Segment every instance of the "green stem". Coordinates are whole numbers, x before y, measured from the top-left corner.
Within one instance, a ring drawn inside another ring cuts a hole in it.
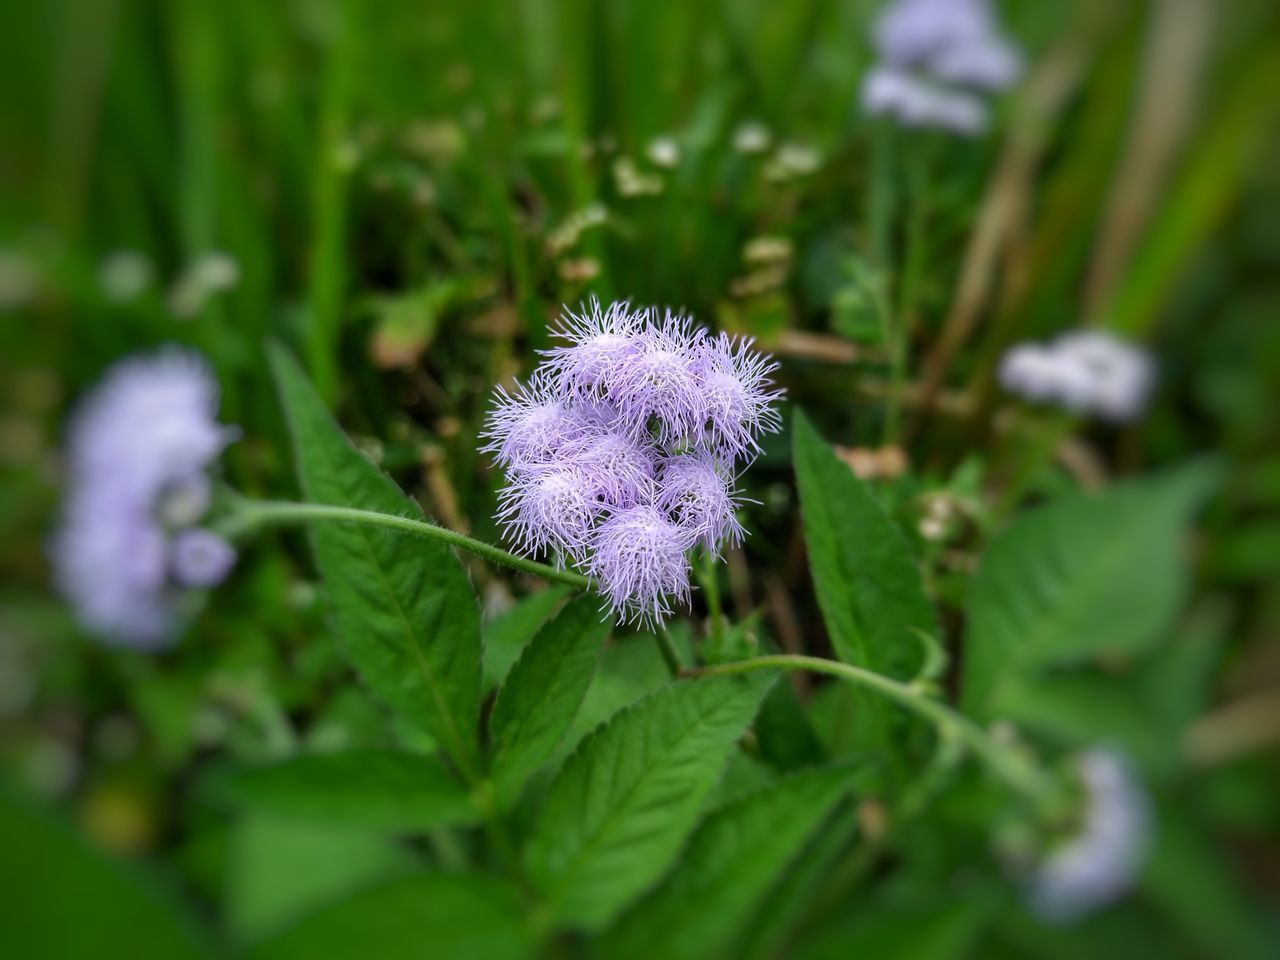
[[[1053,415],[1047,422],[1033,421],[1030,425],[1034,438],[1023,447],[1012,477],[997,501],[993,511],[994,520],[1001,522],[1011,515],[1039,477],[1052,463],[1060,445],[1071,436],[1076,427],[1076,420],[1069,415]]]
[[[296,524],[323,521],[358,523],[392,529],[409,534],[437,540],[471,552],[491,562],[583,590],[590,586],[589,579],[579,574],[513,555],[491,544],[468,537],[452,530],[419,520],[357,508],[296,502],[244,500],[238,503],[230,520],[220,531],[230,538],[265,526]]]
[[[673,679],[682,676],[684,672],[679,653],[669,632],[665,626],[658,626],[655,630],[655,635],[660,652]]]
[[[721,653],[724,636],[724,628],[719,581],[715,567],[715,560],[710,552],[704,552],[701,564],[698,569],[698,576],[700,584],[706,595],[712,652],[716,657]]]
[[[1056,811],[1060,794],[1053,781],[1042,771],[1015,753],[999,745],[979,726],[943,703],[927,697],[912,686],[856,666],[804,655],[771,655],[684,671],[684,676],[699,677],[736,674],[766,669],[803,670],[830,675],[875,691],[934,724],[943,733],[954,737],[965,745],[1010,787],[1027,796],[1045,811]]]

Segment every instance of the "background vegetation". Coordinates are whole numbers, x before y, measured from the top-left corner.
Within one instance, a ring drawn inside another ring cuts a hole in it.
[[[93,645],[50,592],[43,546],[58,506],[60,423],[77,396],[116,357],[163,342],[189,343],[210,358],[223,388],[222,418],[245,432],[226,457],[226,477],[247,494],[295,494],[287,436],[262,345],[273,337],[295,350],[322,397],[364,451],[444,524],[493,542],[496,474],[475,446],[491,385],[529,371],[560,306],[590,295],[682,307],[713,327],[751,334],[780,359],[790,410],[803,409],[908,535],[952,648],[945,692],[965,668],[966,595],[979,554],[1019,507],[1211,455],[1222,478],[1198,523],[1192,563],[1153,653],[1104,657],[1064,686],[1031,691],[1007,718],[1067,747],[1115,740],[1137,758],[1161,808],[1161,841],[1134,903],[1049,935],[1025,911],[997,909],[1008,886],[973,821],[993,819],[979,790],[946,790],[928,830],[890,830],[794,928],[745,934],[753,948],[829,956],[878,945],[897,956],[1129,956],[1138,945],[1169,956],[1261,956],[1275,946],[1280,709],[1280,465],[1274,420],[1280,391],[1280,186],[1275,108],[1280,91],[1277,8],[1266,0],[1003,4],[1001,16],[1026,53],[1029,70],[988,135],[971,139],[892,129],[859,113],[857,87],[868,62],[869,2],[417,2],[53,0],[11,13],[0,50],[5,105],[0,126],[0,459],[0,757],[4,772],[0,916],[64,936],[67,956],[114,929],[166,957],[190,934],[179,897],[224,944],[260,944],[318,908],[432,864],[450,870],[472,861],[471,839],[435,829],[411,840],[228,808],[207,785],[220,771],[310,750],[416,743],[353,679],[332,643],[304,538],[287,532],[259,540],[176,649],[157,657]],[[831,653],[808,571],[788,434],[781,435],[748,474],[750,538],[725,568],[726,603],[755,647]],[[1161,369],[1156,401],[1140,426],[1111,428],[1016,404],[994,386],[994,366],[1008,344],[1097,323],[1147,343]],[[663,682],[663,663],[647,638],[616,631],[569,740]],[[559,597],[463,557],[483,604],[489,647],[514,653]],[[823,756],[850,754],[841,688],[814,680],[794,688]],[[489,925],[483,898],[451,888],[423,897],[422,923]],[[1154,538],[1125,571],[1138,598],[1163,541]],[[728,792],[762,774],[744,760],[718,789]],[[879,807],[863,803],[851,816],[874,838]],[[143,885],[107,897],[121,863]],[[156,891],[175,902],[158,924],[147,900]],[[828,846],[842,857],[850,835],[827,823]],[[702,635],[699,594],[681,643]],[[1081,551],[1114,531],[1082,529]]]

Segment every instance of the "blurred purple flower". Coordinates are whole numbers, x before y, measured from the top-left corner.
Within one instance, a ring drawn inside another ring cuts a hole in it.
[[[1074,834],[1052,849],[1040,861],[1031,879],[1030,894],[1034,911],[1051,923],[1068,923],[1120,899],[1135,883],[1151,844],[1151,814],[1149,797],[1123,757],[1109,750],[1095,747],[1076,757],[1076,766],[1084,792],[1084,808],[1080,825]]]
[[[1022,60],[1017,50],[1001,34],[987,0],[891,0],[874,24],[872,38],[879,60],[863,79],[862,98],[863,108],[872,116],[889,116],[908,127],[931,127],[968,135],[980,133],[987,125],[987,107],[973,91],[997,91],[1009,88],[1021,74]]]
[[[85,626],[111,643],[152,648],[171,640],[179,625],[175,604],[181,577],[175,578],[170,555],[172,534],[199,522],[210,503],[207,470],[238,432],[216,420],[219,389],[200,357],[173,347],[153,355],[129,358],[117,364],[79,406],[70,424],[67,456],[69,487],[61,525],[51,544],[55,581]],[[217,569],[206,565],[199,586],[210,586],[224,578],[234,561],[234,552],[225,543]]]

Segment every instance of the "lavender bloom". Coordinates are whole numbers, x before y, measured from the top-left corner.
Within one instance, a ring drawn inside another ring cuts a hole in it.
[[[771,388],[770,375],[778,369],[778,363],[754,350],[750,339],[735,341],[724,333],[705,341],[699,354],[698,371],[706,406],[711,446],[727,459],[750,456],[760,451],[757,439],[762,433],[775,432],[781,428],[781,419],[775,406],[782,393]]]
[[[229,573],[236,560],[236,553],[227,541],[208,530],[196,528],[179,531],[176,535],[170,548],[170,565],[173,578],[180,585],[190,587],[210,587],[221,583]]]
[[[485,430],[481,435],[491,441],[481,450],[493,453],[500,464],[517,467],[542,462],[557,455],[565,444],[585,436],[591,422],[566,399],[557,398],[554,382],[536,376],[528,385],[520,385],[512,394],[501,388],[497,388],[498,402],[488,419]]]
[[[712,457],[706,454],[677,456],[667,459],[662,465],[660,486],[655,505],[671,516],[680,528],[687,532],[694,541],[702,543],[709,551],[717,552],[723,543],[738,544],[745,532],[735,515],[735,505],[725,473]]]
[[[512,483],[501,491],[498,519],[504,525],[506,536],[525,553],[534,554],[550,550],[560,559],[566,556],[579,562],[583,559],[592,533],[593,524],[604,505],[593,495],[590,484],[575,468],[546,466],[516,475]]]
[[[986,0],[892,0],[873,27],[873,43],[881,59],[863,79],[862,106],[871,115],[893,117],[905,126],[932,127],[969,135],[981,132],[987,124],[987,107],[973,91],[999,91],[1013,85],[1021,71],[1021,59],[1017,51],[1001,34]]]
[[[905,128],[934,128],[967,135],[979,134],[988,124],[988,111],[984,101],[971,93],[949,89],[919,78],[911,73],[890,67],[877,66],[864,77],[862,92],[863,107],[869,114],[894,117]]]
[[[68,466],[70,485],[62,523],[51,544],[55,581],[87,628],[118,644],[153,648],[171,639],[179,625],[176,604],[179,584],[210,586],[226,576],[235,558],[228,544],[207,551],[203,567],[189,546],[170,545],[172,537],[193,534],[209,503],[207,470],[238,432],[217,422],[218,389],[205,364],[193,354],[170,348],[153,356],[130,358],[116,365],[80,406],[69,428]]]
[[[1047,854],[1032,877],[1030,892],[1032,906],[1040,916],[1053,923],[1069,923],[1120,898],[1129,890],[1139,873],[1149,847],[1151,828],[1150,805],[1146,794],[1121,756],[1104,749],[1091,749],[1077,758],[1077,768],[1086,794],[1082,822],[1077,833]]]
[[[497,391],[497,404],[488,421],[486,448],[508,472],[497,517],[517,549],[528,554],[551,553],[559,563],[574,562],[590,575],[621,619],[657,623],[670,614],[672,600],[689,601],[689,551],[699,544],[714,555],[725,543],[737,543],[745,533],[734,513],[738,461],[759,453],[759,435],[781,427],[776,405],[782,394],[769,381],[778,364],[725,334],[712,338],[683,317],[614,304],[604,309],[594,300],[577,313],[569,313],[557,335],[567,343],[550,350],[527,386]]]
[[[597,532],[587,566],[588,574],[600,584],[613,610],[621,619],[658,624],[672,612],[669,598],[674,597],[687,604],[689,600],[689,582],[690,564],[686,553],[693,543],[689,533],[671,521],[666,513],[652,506],[638,505],[618,512],[602,523]]]
[[[1006,390],[1032,401],[1054,403],[1075,413],[1092,415],[1111,422],[1128,422],[1140,416],[1149,402],[1155,379],[1154,366],[1149,356],[1139,348],[1105,331],[1085,330],[1067,333],[1047,344],[1020,344],[1009,350],[1002,359],[998,373],[999,380]]]
[[[641,437],[656,429],[658,442],[665,446],[689,441],[700,433],[708,417],[707,400],[699,374],[697,348],[705,335],[705,330],[690,331],[686,319],[668,314],[662,325],[649,327],[636,338],[639,345],[637,354],[617,370],[608,385],[607,397],[618,409],[620,421],[633,436]]]
[[[604,311],[597,300],[593,300],[576,314],[566,309],[556,336],[568,342],[568,346],[554,348],[545,352],[548,358],[545,368],[561,394],[582,398],[601,396],[607,384],[611,384],[625,365],[632,361],[640,351],[638,335],[648,320],[648,311],[631,312],[627,302],[617,302]]]
[[[573,466],[592,496],[598,497],[609,506],[620,507],[639,502],[651,502],[655,489],[655,454],[650,445],[638,442],[621,431],[607,428],[601,432],[594,432],[565,446],[564,455]]]

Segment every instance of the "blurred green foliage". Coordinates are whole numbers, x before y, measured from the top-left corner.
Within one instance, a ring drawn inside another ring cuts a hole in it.
[[[131,955],[179,956],[266,942],[264,956],[349,955],[362,930],[391,928],[385,949],[423,947],[388,904],[422,907],[462,955],[519,954],[525,932],[509,923],[516,894],[490,878],[477,834],[425,828],[410,838],[241,811],[215,786],[243,769],[333,749],[435,751],[432,735],[386,710],[352,675],[336,648],[302,536],[283,532],[256,543],[177,649],[158,657],[96,647],[51,594],[43,545],[58,508],[60,425],[79,394],[117,357],[164,342],[185,342],[209,356],[223,389],[222,417],[245,431],[226,459],[227,478],[246,494],[296,494],[286,433],[263,346],[270,336],[287,343],[358,446],[444,524],[493,541],[495,474],[474,448],[490,385],[529,371],[560,305],[594,294],[685,307],[708,324],[756,336],[783,361],[782,382],[848,462],[873,463],[864,503],[832,502],[835,525],[878,505],[900,528],[949,641],[945,692],[976,667],[959,645],[976,561],[1018,506],[1214,453],[1224,476],[1199,525],[1186,583],[1131,649],[1029,675],[1002,700],[1001,718],[1061,749],[1106,739],[1129,749],[1157,793],[1162,835],[1136,901],[1069,930],[1047,930],[1017,905],[982,835],[1006,808],[939,748],[917,800],[933,819],[906,811],[864,863],[847,855],[876,811],[846,803],[810,832],[770,838],[793,871],[733,946],[709,920],[699,933],[734,955],[846,956],[861,947],[906,956],[1267,956],[1277,941],[1277,705],[1280,700],[1280,324],[1280,13],[1269,0],[1003,3],[1001,13],[1032,67],[990,135],[973,141],[884,128],[857,110],[872,0],[608,0],[356,4],[353,0],[52,0],[10,12],[0,49],[0,572],[0,767],[3,771],[0,916],[22,955],[91,956],[133,936]],[[721,579],[737,625],[719,654],[837,645],[809,580],[787,436],[752,467],[748,541]],[[1140,428],[1109,429],[1014,405],[994,387],[994,366],[1009,343],[1098,321],[1148,342],[1161,370],[1157,401]],[[726,871],[717,833],[763,813],[782,772],[855,752],[854,698],[840,685],[774,686],[746,751],[736,751],[693,849]],[[1100,632],[1123,622],[1173,548],[1139,528],[1160,495],[1120,485],[1085,518],[1061,501],[1026,524],[1058,522],[1065,538],[1126,548]],[[464,560],[484,610],[485,695],[502,679],[561,598]],[[650,638],[622,631],[609,642],[551,768],[596,726],[666,683]],[[1201,53],[1160,68],[1157,26],[1192,9]],[[1010,579],[1040,577],[1011,528],[992,553]],[[515,820],[531,834],[550,775],[537,773]],[[209,254],[230,256],[231,282],[208,283]],[[697,626],[672,631],[685,654],[702,636]],[[747,901],[769,885],[735,873]]]

